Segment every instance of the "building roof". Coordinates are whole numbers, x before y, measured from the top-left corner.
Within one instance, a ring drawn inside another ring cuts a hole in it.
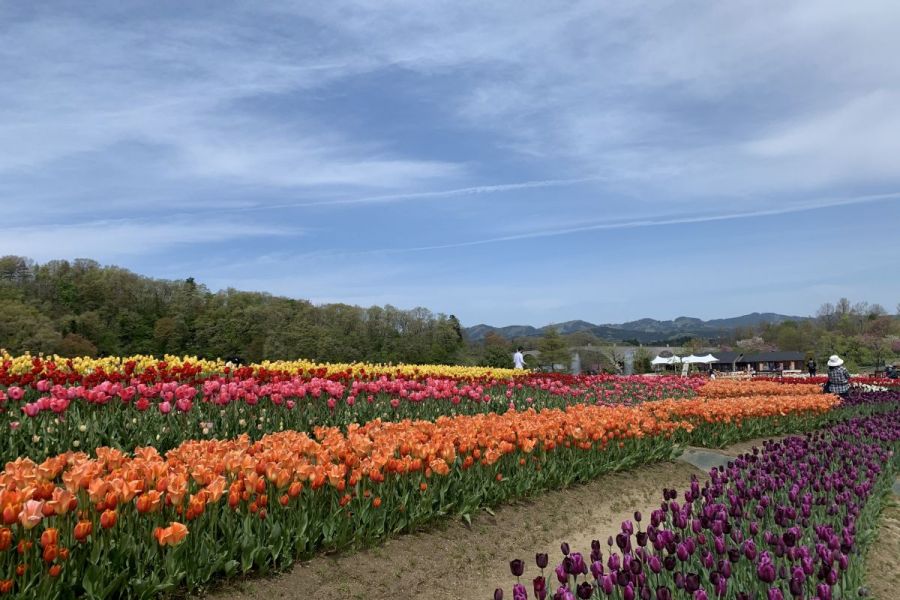
[[[772,352],[742,353],[740,352],[713,352],[713,354],[718,360],[717,364],[730,363],[747,364],[745,363],[768,362],[805,361],[805,354],[801,352],[789,351],[774,351]]]
[[[795,351],[776,351],[772,352],[753,353],[744,356],[743,362],[773,362],[796,361],[801,361],[805,360],[806,356],[803,352]]]

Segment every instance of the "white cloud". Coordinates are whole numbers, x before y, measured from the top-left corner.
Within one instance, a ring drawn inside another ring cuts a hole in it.
[[[201,223],[184,220],[153,219],[144,221],[132,220],[118,220],[86,222],[72,225],[49,224],[5,228],[0,236],[0,255],[14,254],[27,256],[39,261],[66,258],[89,258],[105,261],[130,256],[162,253],[175,247],[224,242],[257,237],[300,235],[303,230],[221,221],[205,221]]]
[[[832,110],[774,128],[774,132],[770,135],[748,143],[746,149],[750,155],[764,159],[771,159],[791,168],[792,176],[798,179],[806,179],[819,184],[844,181],[851,178],[876,181],[896,177],[900,169],[900,88],[894,93],[878,91],[861,96]]]
[[[140,21],[102,24],[88,20],[46,17],[33,21],[7,23],[0,59],[6,82],[0,95],[0,172],[25,173],[53,167],[61,161],[93,152],[114,152],[118,143],[143,144],[170,153],[166,171],[152,173],[155,178],[181,177],[300,187],[331,186],[401,188],[462,173],[460,165],[401,156],[386,140],[355,138],[338,127],[302,113],[285,122],[260,112],[244,110],[239,104],[290,91],[313,89],[368,68],[366,57],[316,56],[315,49],[289,39],[267,37],[264,31],[249,32],[247,27],[227,20],[202,20],[203,29],[169,20],[162,31]]]

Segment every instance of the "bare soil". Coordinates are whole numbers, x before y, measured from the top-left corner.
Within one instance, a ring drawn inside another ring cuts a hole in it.
[[[900,597],[900,501],[896,497],[884,507],[880,520],[877,536],[869,550],[866,561],[865,584],[869,591],[870,597],[876,600],[891,600]]]
[[[729,456],[736,457],[742,454],[750,453],[754,447],[758,447],[761,450],[765,441],[779,441],[791,436],[777,436],[773,437],[760,438],[735,444],[726,448],[717,450],[716,451]]]
[[[545,493],[534,499],[504,506],[491,514],[485,512],[473,517],[471,527],[460,521],[440,521],[425,531],[389,539],[373,549],[319,557],[295,564],[290,571],[265,578],[252,576],[243,580],[226,582],[206,595],[214,600],[267,600],[321,598],[338,599],[393,600],[400,598],[427,598],[431,600],[484,600],[492,597],[494,587],[503,586],[508,594],[514,580],[507,564],[515,557],[526,561],[525,583],[539,572],[533,561],[536,552],[550,553],[551,569],[560,555],[559,545],[566,540],[574,551],[589,552],[591,539],[604,540],[617,532],[622,521],[633,518],[634,509],[647,515],[660,504],[662,487],[684,490],[693,474],[704,480],[708,473],[682,461],[657,464],[610,475],[581,486]],[[874,600],[892,600],[900,595],[900,505],[896,498],[883,511],[879,532],[866,561],[866,586]],[[733,458],[763,444],[763,438],[709,451]]]
[[[495,586],[505,587],[508,595],[514,580],[509,570],[509,561],[518,558],[525,560],[527,582],[539,573],[534,563],[535,552],[547,552],[553,561],[561,557],[559,545],[566,540],[574,550],[590,553],[590,540],[599,538],[605,546],[607,536],[617,533],[623,520],[632,518],[634,509],[647,514],[662,502],[662,487],[684,489],[693,474],[703,477],[702,472],[687,464],[668,462],[610,475],[585,485],[543,494],[531,501],[504,506],[491,515],[485,512],[473,517],[471,528],[460,521],[439,523],[427,531],[398,537],[369,550],[332,556],[323,556],[297,564],[288,572],[268,578],[253,578],[225,585],[209,594],[216,600],[261,600],[317,598],[383,600],[403,598],[427,598],[431,600],[483,600],[492,597]]]

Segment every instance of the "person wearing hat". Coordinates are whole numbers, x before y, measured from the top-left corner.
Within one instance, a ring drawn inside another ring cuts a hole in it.
[[[832,355],[827,362],[828,368],[828,381],[826,391],[843,397],[849,390],[850,384],[850,374],[843,365],[844,361],[837,355]]]

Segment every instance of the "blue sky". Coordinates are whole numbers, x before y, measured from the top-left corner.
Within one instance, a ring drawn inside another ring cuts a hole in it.
[[[578,318],[600,323],[684,315],[715,318],[762,310],[804,315],[841,296],[895,307],[900,300],[900,60],[900,6],[895,2],[526,2],[378,2],[180,2],[0,3],[0,201],[3,217],[0,252],[47,259],[87,257],[162,278],[194,277],[212,287],[260,290],[323,302],[419,306],[458,315],[464,324],[543,324]]]

